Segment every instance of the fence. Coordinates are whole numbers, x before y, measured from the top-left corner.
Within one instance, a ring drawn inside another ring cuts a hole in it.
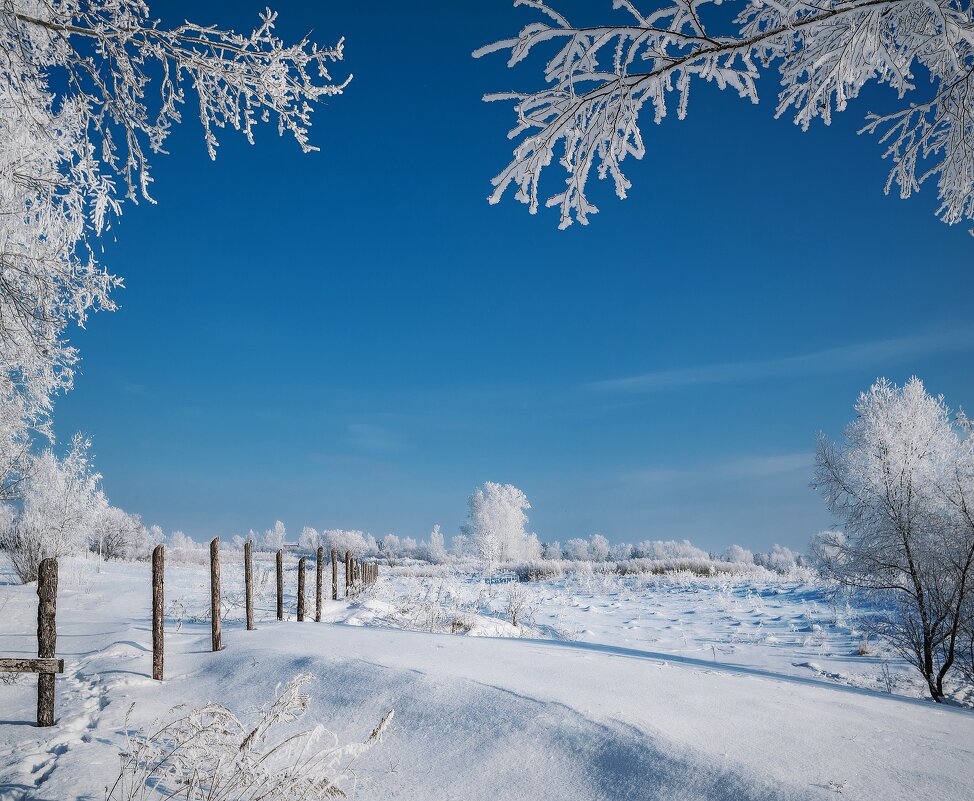
[[[153,678],[162,681],[164,673],[164,546],[159,544],[152,553]],[[211,645],[214,652],[222,649],[220,539],[215,537],[210,544],[211,638]],[[348,550],[344,555],[345,577],[345,597],[350,597],[375,583],[379,574],[378,563],[358,561]],[[254,630],[253,579],[253,544],[249,540],[244,547],[245,609],[247,630]],[[318,547],[315,556],[315,622],[321,622],[325,555],[323,547]],[[301,556],[298,563],[297,592],[297,622],[304,622],[306,617],[306,587],[307,557]],[[284,619],[284,577],[283,548],[276,552],[276,613],[278,621]],[[329,554],[332,569],[331,598],[337,601],[339,596],[338,571],[339,553],[333,548]]]
[[[37,726],[54,726],[55,676],[64,672],[64,660],[56,658],[56,612],[58,573],[57,559],[48,558],[41,561],[38,570],[38,658],[0,658],[0,673],[38,673],[37,696]],[[164,676],[164,620],[165,548],[160,544],[153,550],[151,559],[152,603],[152,679],[162,681]],[[223,649],[221,607],[221,567],[219,538],[214,538],[210,544],[211,645],[213,652]],[[345,596],[350,597],[375,583],[379,576],[378,564],[356,560],[349,551],[345,555]],[[244,547],[244,562],[246,625],[248,631],[254,630],[253,579],[253,545],[249,540]],[[324,549],[319,547],[316,552],[315,621],[320,623],[323,603]],[[298,565],[297,598],[297,621],[304,622],[306,614],[306,557],[301,556]],[[276,553],[277,579],[277,620],[283,620],[284,592],[283,549]],[[336,601],[339,597],[338,574],[338,553],[333,549],[330,554],[332,570],[331,598]]]

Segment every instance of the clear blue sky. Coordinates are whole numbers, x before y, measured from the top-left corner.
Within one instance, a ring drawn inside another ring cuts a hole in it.
[[[836,436],[851,416],[856,395],[880,374],[899,382],[916,373],[953,405],[974,406],[972,237],[935,220],[932,185],[908,203],[882,194],[886,168],[875,140],[854,135],[866,111],[889,107],[890,94],[879,90],[854,103],[833,125],[803,134],[787,120],[773,120],[773,81],[762,80],[763,102],[756,107],[704,86],[691,97],[689,119],[647,128],[648,157],[627,167],[635,188],[624,203],[602,192],[592,225],[559,233],[553,211],[532,217],[514,201],[488,206],[489,179],[508,162],[511,106],[480,102],[484,91],[536,87],[538,70],[508,71],[501,55],[473,61],[472,49],[514,32],[532,16],[507,2],[307,3],[278,0],[282,34],[292,39],[311,29],[322,44],[346,35],[346,68],[356,76],[346,94],[318,109],[311,137],[323,152],[307,156],[268,126],[252,148],[228,131],[215,164],[208,160],[192,107],[154,169],[156,206],[126,207],[104,259],[126,282],[118,313],[97,315],[76,338],[84,356],[76,390],[59,402],[55,421],[62,441],[77,429],[88,431],[112,502],[199,539],[266,528],[281,518],[293,534],[304,524],[424,537],[435,522],[456,534],[470,491],[486,480],[515,483],[532,501],[531,526],[544,541],[602,532],[612,541],[686,537],[707,548],[798,546],[832,521],[809,483],[816,432]],[[248,27],[264,2],[152,3],[156,15]]]

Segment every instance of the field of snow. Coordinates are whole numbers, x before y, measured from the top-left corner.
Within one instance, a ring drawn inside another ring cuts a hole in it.
[[[295,567],[288,569],[289,621],[275,621],[269,571],[259,570],[258,631],[246,632],[241,619],[238,555],[226,553],[224,651],[209,652],[208,573],[202,564],[168,566],[166,682],[151,681],[149,568],[139,563],[62,562],[58,612],[58,651],[67,669],[57,681],[57,726],[34,728],[34,678],[0,684],[0,796],[5,799],[101,799],[116,777],[126,729],[146,726],[176,705],[218,700],[244,716],[271,698],[277,684],[300,672],[313,672],[311,717],[347,741],[362,741],[389,708],[396,714],[381,743],[357,762],[349,795],[362,799],[712,799],[917,798],[964,801],[974,798],[974,712],[925,702],[907,666],[855,632],[848,609],[833,609],[818,586],[780,580],[583,574],[530,584],[486,584],[476,575],[413,576],[383,574],[377,586],[354,602],[326,601],[322,623],[294,621]],[[8,583],[0,586],[0,655],[27,656],[35,654],[36,588]],[[512,605],[519,614],[519,628],[507,619]]]

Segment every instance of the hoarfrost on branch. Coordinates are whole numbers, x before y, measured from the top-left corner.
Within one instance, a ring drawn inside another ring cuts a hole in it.
[[[896,186],[904,199],[932,177],[937,182],[939,202],[938,216],[948,224],[974,219],[974,96],[971,77],[974,66],[974,24],[969,0],[737,0],[740,10],[732,21],[718,0],[677,0],[643,14],[631,0],[613,0],[613,7],[624,15],[617,24],[577,27],[544,0],[515,0],[515,5],[535,9],[544,20],[527,24],[515,38],[499,41],[477,50],[475,56],[507,50],[510,68],[531,56],[540,45],[556,49],[544,67],[545,87],[534,91],[493,93],[484,99],[514,101],[517,121],[508,138],[518,140],[509,165],[493,179],[493,204],[513,185],[516,198],[537,213],[540,176],[555,158],[567,174],[564,189],[545,199],[546,206],[559,208],[562,229],[598,211],[586,194],[592,171],[601,179],[611,178],[617,196],[625,198],[631,185],[621,166],[628,155],[639,159],[647,152],[639,117],[646,111],[659,124],[675,104],[678,118],[686,116],[691,85],[703,79],[754,103],[758,102],[757,78],[774,67],[780,74],[776,116],[788,114],[805,130],[817,116],[827,124],[871,81],[891,86],[901,101],[899,109],[887,115],[868,115],[861,131],[877,134],[891,163],[886,192]]]
[[[0,359],[0,497],[12,496],[24,469],[32,430],[49,435],[52,396],[71,387],[78,354],[65,338],[69,323],[83,325],[90,311],[115,309],[110,292],[122,283],[98,262],[99,238],[121,211],[122,199],[151,200],[150,154],[164,152],[165,141],[187,102],[195,104],[210,157],[216,157],[217,129],[233,127],[251,141],[256,124],[276,120],[279,132],[292,135],[304,151],[314,150],[307,137],[313,102],[342,92],[348,81],[333,82],[328,65],[342,58],[342,42],[324,49],[305,39],[289,45],[275,34],[276,13],[267,10],[249,35],[188,22],[170,28],[151,18],[147,4],[137,0],[0,0]]]

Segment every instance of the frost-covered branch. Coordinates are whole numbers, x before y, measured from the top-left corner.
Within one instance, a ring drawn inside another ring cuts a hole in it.
[[[300,673],[286,685],[254,724],[247,724],[225,706],[213,702],[184,713],[150,733],[131,735],[122,759],[121,773],[108,793],[108,801],[148,801],[152,799],[180,798],[189,801],[291,801],[298,798],[313,801],[347,797],[341,786],[350,778],[350,763],[378,742],[394,714],[390,710],[364,742],[340,746],[335,736],[319,725],[308,731],[294,732],[291,725],[302,718],[311,703],[303,688],[314,676]]]
[[[937,177],[941,202],[939,216],[947,223],[974,218],[974,137],[970,122],[969,77],[974,64],[974,27],[969,0],[829,0],[813,3],[802,0],[749,0],[731,22],[712,9],[717,0],[680,0],[663,3],[646,15],[628,0],[614,0],[613,6],[628,17],[621,25],[577,27],[543,0],[514,0],[547,18],[524,27],[516,38],[496,42],[475,52],[475,56],[508,50],[510,68],[529,57],[540,44],[557,47],[544,68],[545,87],[535,91],[488,94],[486,101],[513,100],[518,120],[508,137],[518,140],[511,162],[493,181],[492,203],[497,203],[511,185],[516,186],[515,197],[535,213],[540,203],[540,176],[556,157],[567,175],[564,190],[548,196],[546,206],[558,206],[562,229],[598,210],[587,197],[587,184],[593,170],[600,179],[611,178],[617,195],[624,199],[631,186],[621,167],[628,155],[640,159],[646,151],[640,115],[651,110],[654,123],[661,123],[673,101],[680,120],[686,116],[691,85],[703,79],[757,103],[757,78],[773,67],[780,73],[777,117],[790,112],[804,129],[818,116],[827,124],[870,80],[890,85],[903,100],[915,93],[914,71],[918,66],[931,77],[932,99],[887,117],[870,116],[864,131],[876,132],[889,143],[886,155],[893,161],[887,191],[895,184],[905,198],[928,178]]]
[[[342,58],[342,41],[323,49],[306,39],[288,45],[275,34],[276,13],[265,11],[249,34],[186,22],[170,28],[151,18],[147,4],[139,0],[0,0],[0,360],[0,497],[8,495],[22,468],[32,430],[48,433],[52,396],[71,387],[78,354],[64,338],[68,323],[84,324],[89,312],[114,309],[111,292],[122,283],[97,261],[98,239],[120,213],[122,199],[150,199],[150,156],[161,152],[186,103],[195,103],[210,156],[215,158],[219,129],[233,127],[251,141],[258,123],[276,121],[279,132],[291,134],[304,151],[316,150],[307,137],[314,102],[342,92],[349,80],[333,81],[328,66]]]

